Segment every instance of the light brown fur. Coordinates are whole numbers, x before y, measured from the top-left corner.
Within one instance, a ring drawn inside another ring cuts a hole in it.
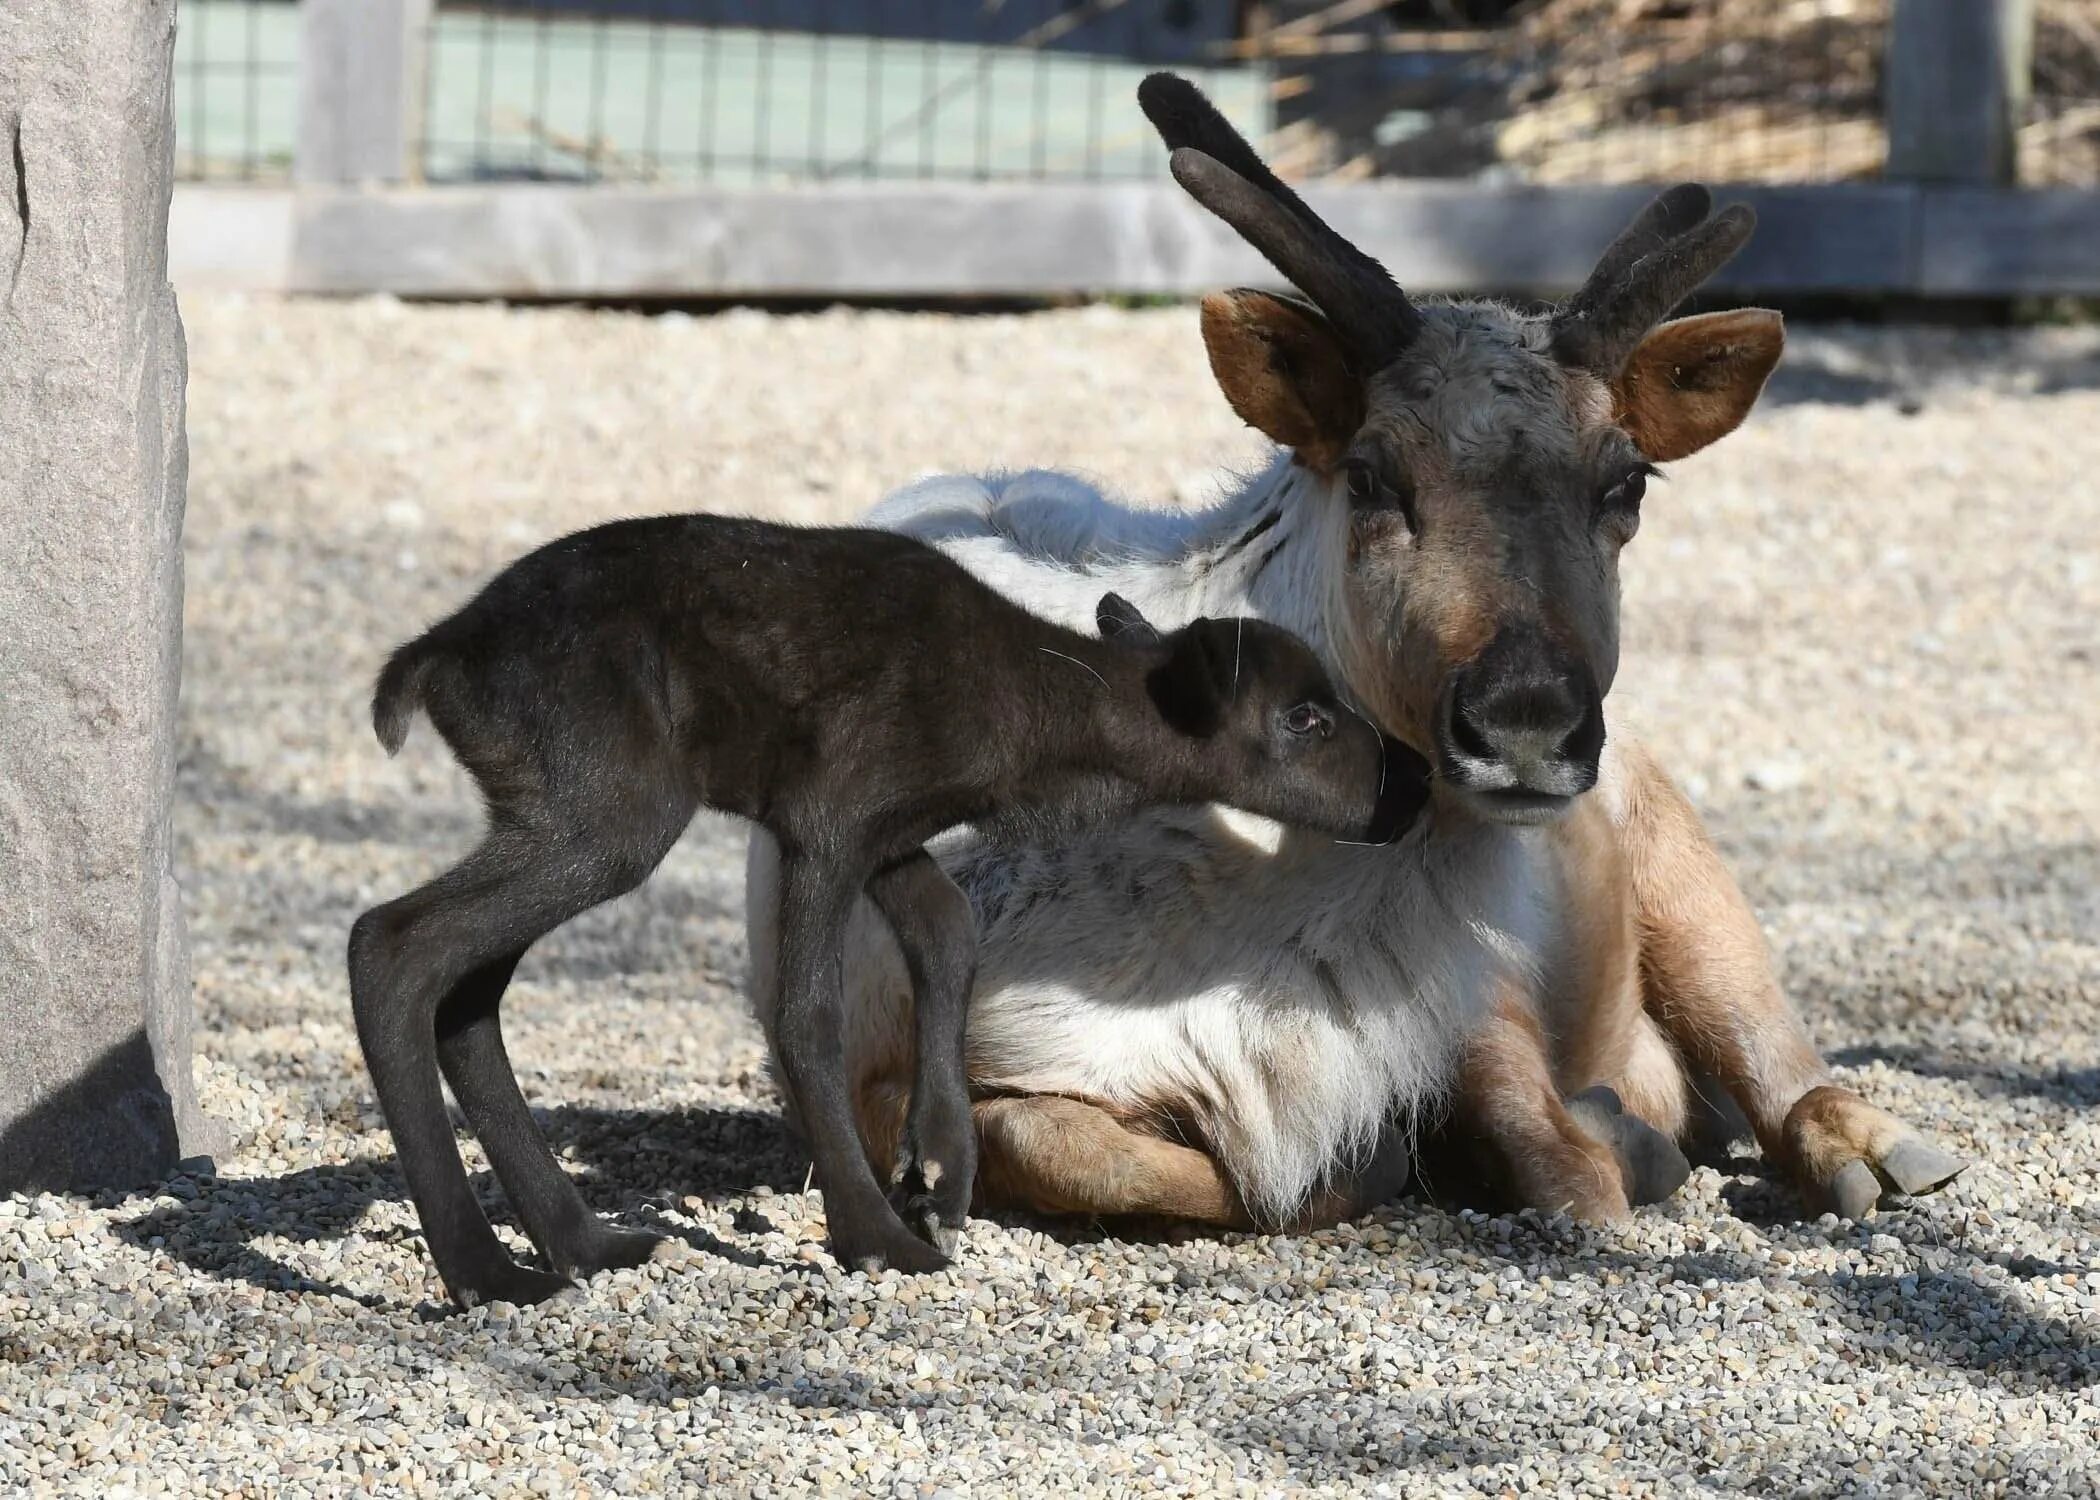
[[[1491,1144],[1499,1177],[1516,1202],[1607,1221],[1627,1214],[1630,1189],[1611,1150],[1572,1118],[1562,1099],[1601,1084],[1615,1091],[1628,1111],[1676,1140],[1700,1124],[1694,1079],[1711,1078],[1735,1101],[1765,1147],[1818,1209],[1835,1202],[1837,1175],[1862,1163],[1879,1172],[1895,1144],[1918,1138],[1898,1121],[1834,1086],[1775,980],[1757,922],[1684,798],[1639,747],[1623,748],[1618,797],[1584,796],[1548,833],[1560,880],[1561,939],[1535,989],[1511,983],[1496,999],[1462,1066],[1455,1131]],[[1616,425],[1651,460],[1680,458],[1732,431],[1750,410],[1784,342],[1778,315],[1754,310],[1665,322],[1639,346],[1615,386],[1544,361],[1532,330],[1458,309],[1448,322],[1432,319],[1421,350],[1373,384],[1370,409],[1337,393],[1350,384],[1342,351],[1314,314],[1262,294],[1234,293],[1206,300],[1203,327],[1213,369],[1234,409],[1277,441],[1295,444],[1315,470],[1329,468],[1373,426],[1408,454],[1429,547],[1387,515],[1362,517],[1350,538],[1358,642],[1385,670],[1350,673],[1374,695],[1370,709],[1393,731],[1419,743],[1445,675],[1480,651],[1508,610],[1526,606],[1540,581],[1511,582],[1506,554],[1477,507],[1482,483],[1509,483],[1513,456],[1491,446],[1516,417],[1482,414],[1497,403],[1541,402],[1570,426],[1560,446],[1586,452]],[[1208,1156],[1078,1100],[1006,1099],[981,1103],[986,1166],[979,1182],[989,1199],[1051,1211],[1161,1214],[1235,1226],[1246,1214]],[[1609,668],[1616,664],[1616,589],[1548,588],[1561,612],[1545,624]],[[1362,1206],[1347,1190],[1331,1193],[1305,1220],[1326,1222]],[[1534,537],[1534,557],[1553,563],[1555,541]]]
[[[1237,291],[1205,299],[1201,326],[1212,370],[1232,408],[1334,486],[1379,477],[1378,503],[1350,504],[1342,622],[1334,647],[1361,706],[1387,730],[1426,751],[1455,679],[1506,633],[1545,641],[1607,694],[1618,662],[1618,555],[1637,527],[1640,464],[1686,457],[1732,431],[1751,410],[1784,345],[1780,316],[1757,309],[1684,318],[1649,329],[1612,380],[1562,356],[1553,320],[1491,303],[1422,304],[1408,342],[1368,374],[1318,310],[1261,292]],[[1679,1140],[1704,1123],[1703,1082],[1723,1090],[1811,1205],[1864,1213],[1885,1182],[1910,1190],[1936,1186],[1959,1167],[1894,1119],[1835,1086],[1776,982],[1757,922],[1681,793],[1638,747],[1619,744],[1614,784],[1574,798],[1543,833],[1555,867],[1554,932],[1534,980],[1502,979],[1461,1066],[1448,1136],[1464,1153],[1486,1145],[1486,1172],[1518,1203],[1611,1220],[1670,1187],[1590,1131],[1609,1130],[1626,1153],[1625,1123],[1572,1096],[1608,1087],[1630,1115]],[[980,1199],[1052,1212],[1163,1215],[1235,1227],[1249,1222],[1242,1198],[1203,1144],[1174,1139],[1173,1109],[1141,1115],[1053,1095],[980,1099]],[[1312,1224],[1353,1212],[1378,1190],[1362,1181],[1338,1185],[1304,1216]],[[869,1149],[883,1159],[902,1101],[868,1096]],[[1519,819],[1459,789],[1438,802],[1453,818]]]

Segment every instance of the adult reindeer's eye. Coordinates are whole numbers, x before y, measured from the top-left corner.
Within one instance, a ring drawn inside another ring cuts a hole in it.
[[[1344,472],[1351,505],[1361,510],[1397,510],[1410,534],[1419,532],[1412,487],[1404,479],[1396,485],[1382,478],[1379,469],[1368,459],[1353,458],[1346,461]]]
[[[1324,734],[1327,730],[1329,722],[1325,714],[1311,704],[1300,704],[1288,710],[1283,718],[1284,726],[1289,733],[1301,737],[1308,737],[1317,733]]]
[[[1604,493],[1599,508],[1602,512],[1637,513],[1645,494],[1648,478],[1656,472],[1652,467],[1644,465],[1634,470]]]

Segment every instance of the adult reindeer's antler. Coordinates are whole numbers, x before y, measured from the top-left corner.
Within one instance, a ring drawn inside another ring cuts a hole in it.
[[[1734,205],[1709,220],[1711,194],[1699,184],[1680,184],[1661,193],[1606,250],[1582,288],[1553,317],[1553,351],[1565,363],[1611,380],[1617,377],[1631,352],[1667,313],[1728,261],[1747,241],[1755,227],[1755,213],[1745,205]]]
[[[1262,162],[1249,144],[1194,85],[1174,74],[1160,73],[1145,78],[1138,91],[1139,104],[1170,150],[1172,175],[1203,206],[1229,224],[1323,312],[1365,370],[1377,369],[1398,356],[1419,330],[1420,315],[1383,267],[1333,230]]]

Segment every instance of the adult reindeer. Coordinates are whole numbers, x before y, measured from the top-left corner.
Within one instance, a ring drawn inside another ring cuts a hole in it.
[[[1236,612],[1269,618],[1312,641],[1367,715],[1432,758],[1440,782],[1430,815],[1398,846],[1360,850],[1202,815],[1164,813],[1058,847],[952,846],[942,862],[973,899],[983,944],[967,1052],[982,1143],[980,1197],[1055,1212],[1159,1214],[1226,1224],[1306,1224],[1345,1215],[1383,1186],[1378,1143],[1456,1088],[1456,1135],[1481,1138],[1516,1202],[1613,1220],[1643,1196],[1636,1128],[1566,1098],[1602,1084],[1668,1137],[1690,1133],[1703,1080],[1719,1085],[1813,1208],[1863,1215],[1887,1187],[1910,1194],[1942,1185],[1961,1165],[1890,1116],[1834,1084],[1774,980],[1758,925],[1683,796],[1639,746],[1606,735],[1603,706],[1618,658],[1618,553],[1636,532],[1646,477],[1732,431],[1751,409],[1782,349],[1780,316],[1756,310],[1661,320],[1749,238],[1753,215],[1688,184],[1663,193],[1612,245],[1568,304],[1540,316],[1485,301],[1415,302],[1278,180],[1192,85],[1162,74],[1139,90],[1181,186],[1253,244],[1309,301],[1241,290],[1206,298],[1200,318],[1213,372],[1237,413],[1288,450],[1216,508],[1199,514],[1133,513],[1064,476],[950,477],[917,485],[879,506],[870,521],[928,539],[1037,613],[1078,626],[1108,588],[1168,622]],[[876,921],[862,913],[848,965],[859,1119],[878,1166],[890,1156],[911,1065],[905,972]],[[774,1008],[775,858],[759,839],[747,869],[754,996],[763,1020]]]

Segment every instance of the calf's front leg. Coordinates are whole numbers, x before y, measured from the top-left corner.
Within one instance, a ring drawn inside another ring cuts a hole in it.
[[[881,871],[868,882],[867,892],[892,928],[904,956],[914,992],[915,1065],[908,1114],[889,1174],[891,1201],[909,1226],[948,1255],[955,1252],[971,1200],[978,1159],[965,1064],[967,1012],[976,969],[976,929],[967,898],[922,848]]]
[[[780,996],[776,1023],[783,1079],[804,1129],[823,1196],[833,1253],[845,1264],[871,1273],[888,1267],[917,1273],[940,1269],[948,1263],[941,1251],[916,1237],[894,1211],[877,1182],[860,1143],[844,1064],[841,947],[848,916],[863,882],[824,859],[784,849],[780,909]]]

